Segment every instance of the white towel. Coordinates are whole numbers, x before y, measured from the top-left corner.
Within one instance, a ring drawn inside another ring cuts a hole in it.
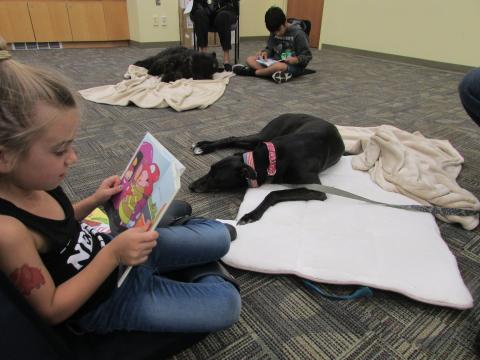
[[[171,107],[177,111],[183,111],[198,108],[203,109],[214,103],[222,96],[229,81],[230,77],[235,75],[231,72],[215,73],[213,80],[204,80],[182,79],[169,83],[161,82],[160,77],[148,75],[147,69],[133,65],[130,65],[127,72],[124,76],[126,79],[115,85],[106,85],[78,91],[84,99],[95,102],[112,105],[127,106],[130,102],[141,108],[160,108]]]
[[[352,160],[352,167],[357,170],[368,171],[373,181],[386,190],[401,193],[422,203],[445,207],[460,208],[476,210],[480,210],[480,202],[474,195],[457,184],[456,179],[461,170],[464,159],[456,149],[446,140],[428,139],[418,132],[410,133],[389,125],[384,125],[376,127],[357,127],[337,126],[344,141],[347,151],[355,155]],[[466,230],[473,230],[479,223],[479,215],[466,217],[456,216],[438,217],[445,222],[460,223]]]

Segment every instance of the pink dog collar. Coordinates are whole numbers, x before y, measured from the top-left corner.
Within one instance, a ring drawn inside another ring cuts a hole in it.
[[[275,147],[272,142],[263,142],[266,144],[268,151],[269,167],[268,165],[267,172],[268,176],[274,176],[276,173],[276,152]]]

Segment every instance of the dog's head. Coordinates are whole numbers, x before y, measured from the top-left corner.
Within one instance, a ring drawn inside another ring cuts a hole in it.
[[[192,71],[193,79],[199,80],[202,79],[212,79],[214,73],[218,72],[218,68],[219,66],[218,61],[216,57],[216,53],[214,52],[210,54],[208,53],[196,52],[192,54]]]
[[[244,163],[242,154],[236,154],[225,158],[212,165],[209,172],[204,176],[196,180],[189,185],[190,191],[200,193],[213,192],[217,192],[247,188],[247,179],[256,179],[256,173],[252,168]]]

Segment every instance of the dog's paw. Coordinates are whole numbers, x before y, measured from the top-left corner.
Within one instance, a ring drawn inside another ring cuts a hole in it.
[[[200,155],[205,154],[211,151],[211,150],[208,149],[208,145],[212,142],[206,141],[202,141],[192,145],[193,153],[196,155]]]
[[[246,224],[255,222],[259,220],[262,216],[263,215],[257,212],[253,211],[252,212],[245,214],[237,223],[237,225],[244,225]]]

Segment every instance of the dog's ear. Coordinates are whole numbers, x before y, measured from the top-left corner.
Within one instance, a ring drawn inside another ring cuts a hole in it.
[[[257,179],[257,175],[255,171],[249,166],[245,164],[243,164],[242,167],[241,172],[242,170],[242,175],[246,178],[254,180]]]

